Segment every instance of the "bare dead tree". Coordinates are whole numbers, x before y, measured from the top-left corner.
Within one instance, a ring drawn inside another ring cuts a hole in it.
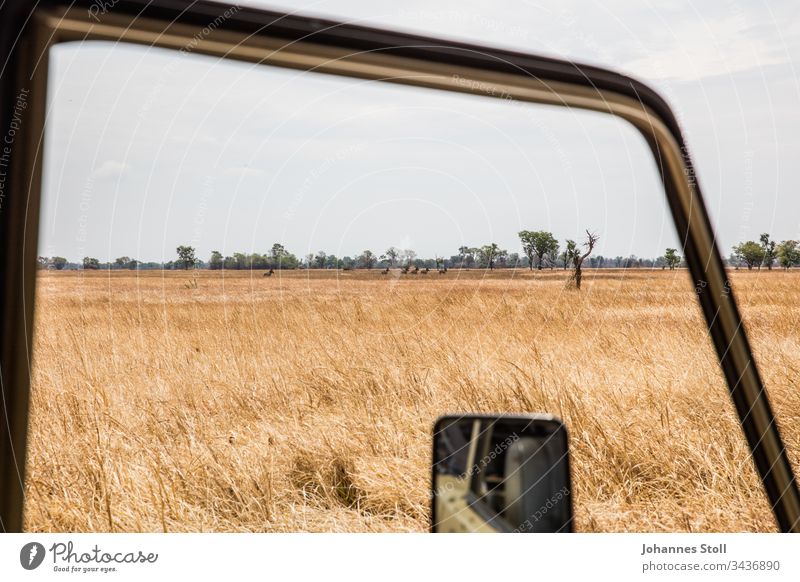
[[[596,234],[586,230],[587,237],[584,246],[586,248],[586,252],[582,254],[575,252],[572,257],[573,263],[573,271],[570,277],[570,282],[574,282],[576,289],[580,290],[582,277],[582,265],[584,261],[592,252],[599,238]]]

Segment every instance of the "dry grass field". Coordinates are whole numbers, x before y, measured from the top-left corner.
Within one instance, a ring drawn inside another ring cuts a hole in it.
[[[565,272],[468,272],[397,277],[371,272],[254,273],[184,272],[45,272],[38,279],[26,529],[38,531],[421,531],[427,529],[431,427],[438,414],[460,411],[551,412],[563,418],[570,430],[577,531],[771,531],[774,524],[737,423],[686,271],[602,271],[587,271],[581,293],[564,289]],[[732,272],[733,284],[795,468],[800,460],[800,272]]]

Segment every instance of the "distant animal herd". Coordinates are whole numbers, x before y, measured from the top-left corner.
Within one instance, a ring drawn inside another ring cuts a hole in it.
[[[425,268],[421,269],[416,265],[412,270],[409,264],[399,269],[399,274],[425,275],[429,274],[431,270],[430,268]],[[437,269],[438,275],[445,275],[448,271],[447,266]],[[262,275],[265,277],[271,277],[274,273],[274,269],[270,269]],[[380,271],[381,275],[386,275],[391,272],[391,268],[387,267]]]
[[[400,269],[400,274],[411,274],[415,275],[420,274],[425,275],[429,273],[432,269],[425,267],[427,268],[421,269],[415,266],[412,270],[408,264]],[[443,267],[438,269],[437,268],[438,274],[442,275],[447,273],[447,267]],[[390,270],[388,267],[380,272],[384,275],[389,274]]]

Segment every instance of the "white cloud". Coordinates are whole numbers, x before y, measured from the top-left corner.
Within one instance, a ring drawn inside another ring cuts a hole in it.
[[[219,145],[220,141],[215,137],[203,134],[188,135],[180,134],[168,136],[170,140],[175,143],[185,145]]]
[[[708,77],[731,74],[787,62],[789,56],[774,50],[776,45],[753,33],[753,29],[741,15],[734,15],[713,21],[683,21],[678,28],[664,31],[665,41],[662,47],[651,47],[646,54],[624,63],[622,67],[636,75],[651,79],[663,79],[681,81],[696,81]]]
[[[244,177],[258,177],[264,175],[264,171],[260,169],[256,168],[252,168],[247,166],[242,165],[225,169],[224,173],[227,175],[239,176]]]
[[[95,179],[100,179],[111,178],[119,176],[131,168],[129,165],[119,161],[111,160],[107,160],[92,172],[92,177]]]

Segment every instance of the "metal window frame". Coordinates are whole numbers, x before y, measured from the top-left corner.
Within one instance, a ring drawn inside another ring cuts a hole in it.
[[[529,102],[579,108],[616,115],[637,127],[654,155],[695,288],[736,412],[780,531],[800,532],[800,494],[735,302],[685,142],[672,111],[654,90],[633,79],[601,68],[510,51],[299,16],[203,1],[169,0],[76,1],[72,2],[7,0],[0,8],[0,130],[9,129],[19,89],[29,87],[31,100],[14,143],[0,207],[0,401],[0,531],[22,531],[24,479],[31,364],[31,350],[47,69],[47,51],[54,43],[89,40],[129,42],[193,52],[236,60]]]

